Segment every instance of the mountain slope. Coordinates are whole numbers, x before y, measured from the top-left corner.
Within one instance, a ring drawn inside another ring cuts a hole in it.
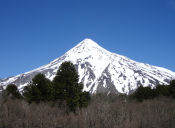
[[[101,47],[95,42],[90,39],[85,39],[73,48],[67,52],[62,56],[56,59],[48,64],[34,70],[13,77],[0,80],[0,85],[5,86],[11,83],[15,83],[20,90],[29,83],[34,76],[38,73],[42,73],[46,75],[46,77],[52,80],[55,76],[58,69],[62,62],[69,61],[73,62],[79,74],[80,82],[84,82],[84,90],[88,91],[92,93],[102,92],[113,93],[125,93],[127,94],[133,91],[140,85],[153,87],[158,84],[168,84],[169,80],[175,79],[175,73],[169,70],[162,68],[134,61],[124,56],[119,55],[108,51]]]

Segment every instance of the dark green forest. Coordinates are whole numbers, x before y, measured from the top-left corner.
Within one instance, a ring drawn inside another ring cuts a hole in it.
[[[168,85],[157,85],[155,88],[139,86],[133,93],[129,95],[119,94],[96,94],[90,95],[89,92],[82,91],[83,89],[83,83],[78,83],[79,77],[74,66],[71,62],[64,62],[62,64],[57,72],[56,77],[51,81],[42,74],[37,74],[28,85],[24,88],[22,92],[19,91],[16,85],[12,84],[8,85],[6,89],[1,92],[0,99],[0,128],[175,128],[175,80],[171,81]]]

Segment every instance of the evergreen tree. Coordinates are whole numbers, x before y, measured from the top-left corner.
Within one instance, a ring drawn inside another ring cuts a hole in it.
[[[138,100],[138,101],[142,101],[146,99],[152,99],[156,97],[161,96],[171,97],[175,98],[175,80],[172,80],[169,85],[157,85],[155,89],[151,89],[150,87],[145,87],[141,86],[138,88],[136,90],[131,96],[132,97]]]
[[[30,85],[25,86],[23,91],[23,95],[26,101],[29,103],[30,103],[34,102],[39,103],[41,99],[40,95],[41,96],[40,92],[36,86],[32,86],[34,85],[31,83],[28,84]]]
[[[170,82],[169,89],[170,94],[174,99],[175,97],[175,80],[173,80]]]
[[[22,97],[16,85],[14,84],[9,84],[5,90],[4,91],[4,95],[6,98],[9,97],[13,99],[18,99],[22,98]]]
[[[170,96],[170,94],[169,85],[157,85],[155,91],[156,94],[154,95],[159,96]]]
[[[145,99],[152,99],[156,97],[155,89],[150,89],[152,88],[148,87],[139,86],[136,90],[132,95],[132,97],[136,99],[141,102],[142,101]]]
[[[83,104],[87,104],[90,96],[89,97],[89,93],[82,92],[83,86],[83,84],[82,83],[78,83],[79,79],[78,73],[77,72],[74,66],[71,62],[65,62],[63,63],[62,63],[58,71],[56,76],[53,81],[54,89],[54,99],[57,100],[66,101],[66,103],[71,111],[75,111],[77,107],[83,107],[87,106]]]
[[[89,92],[82,92],[80,96],[80,108],[85,107],[87,107],[90,100],[90,96]]]
[[[52,100],[52,91],[51,93],[52,84],[50,80],[45,77],[46,76],[42,74],[38,74],[31,80],[33,81],[29,83],[29,85],[24,88],[23,95],[28,102],[30,103],[34,101],[34,102],[39,103],[41,101],[48,101]]]

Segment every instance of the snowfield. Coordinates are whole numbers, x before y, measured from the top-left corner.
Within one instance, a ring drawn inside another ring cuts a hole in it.
[[[0,81],[0,85],[5,88],[7,84],[13,83],[17,85],[20,90],[29,83],[32,79],[37,73],[41,73],[45,74],[45,76],[51,80],[54,78],[59,67],[64,61],[71,61],[75,66],[79,74],[79,78],[80,78],[79,82],[83,82],[84,86],[83,90],[92,93],[104,92],[109,93],[123,93],[128,94],[134,91],[137,87],[141,85],[146,86],[150,86],[153,88],[158,84],[167,84],[173,79],[175,79],[175,73],[167,69],[146,64],[137,62],[130,59],[124,56],[113,53],[110,52],[98,45],[97,43],[90,39],[85,39],[73,48],[67,52],[62,56],[56,59],[48,64],[31,71],[9,78],[1,79]]]

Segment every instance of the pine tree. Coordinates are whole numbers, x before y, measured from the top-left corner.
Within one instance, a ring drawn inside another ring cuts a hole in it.
[[[14,84],[9,84],[5,90],[4,91],[4,95],[6,98],[9,97],[13,99],[18,99],[22,98],[22,97],[16,85]]]
[[[170,86],[168,85],[157,85],[155,90],[156,96],[170,96],[170,88],[169,90]]]
[[[139,86],[136,90],[132,95],[132,97],[136,99],[141,102],[142,101],[146,99],[152,99],[156,97],[155,89],[150,89],[152,88],[148,86],[148,87]]]
[[[32,85],[32,83],[29,83],[29,85],[25,86],[23,91],[23,95],[25,99],[28,103],[30,103],[34,102],[39,103],[41,99],[40,91],[36,88],[38,87]]]
[[[48,101],[52,100],[52,91],[51,93],[52,84],[50,80],[45,77],[46,76],[42,74],[38,74],[31,80],[33,81],[29,83],[29,85],[24,88],[23,95],[28,102],[30,103],[34,101],[34,102],[39,103],[41,101]]]
[[[87,107],[90,100],[90,96],[89,92],[82,92],[80,96],[80,105],[79,103],[80,107],[80,108],[85,107]]]
[[[169,87],[170,85],[169,90],[170,94],[174,99],[175,97],[175,80],[173,80],[171,81]]]
[[[82,104],[87,104],[90,96],[89,97],[89,93],[82,92],[83,86],[83,84],[82,83],[78,83],[79,79],[78,73],[77,72],[74,66],[71,62],[65,62],[63,63],[62,63],[58,71],[56,76],[53,81],[54,88],[55,94],[54,99],[57,100],[66,101],[66,103],[71,111],[75,111],[77,107],[84,107],[88,105],[84,105]]]

